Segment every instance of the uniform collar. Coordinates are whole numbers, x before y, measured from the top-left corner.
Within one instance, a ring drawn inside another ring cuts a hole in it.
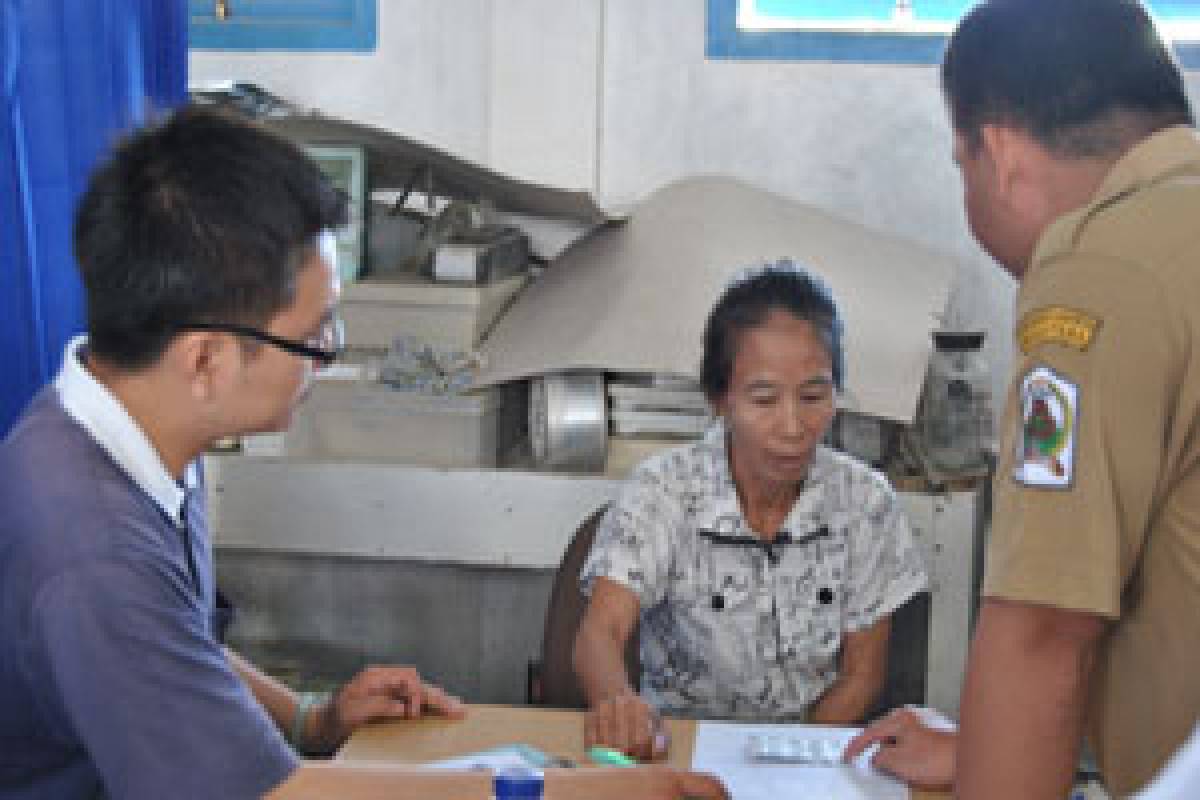
[[[1089,203],[1084,207],[1063,215],[1051,223],[1038,241],[1032,262],[1032,270],[1061,253],[1072,248],[1079,233],[1094,215],[1148,186],[1159,182],[1186,168],[1194,168],[1200,155],[1200,138],[1192,126],[1174,126],[1155,133],[1138,143],[1114,164]]]
[[[1151,135],[1129,150],[1114,166],[1101,185],[1092,204],[1093,208],[1103,207],[1127,195],[1195,163],[1197,158],[1197,131],[1190,126],[1174,126]]]
[[[197,485],[195,463],[186,468],[182,484],[173,479],[147,436],[117,398],[87,370],[82,361],[87,341],[86,336],[77,336],[70,341],[65,350],[62,366],[54,384],[63,408],[113,460],[176,524],[180,524],[185,491]]]
[[[737,491],[732,475],[727,446],[728,437],[723,421],[717,420],[706,432],[699,445],[704,453],[709,491],[701,493],[696,514],[697,525],[726,535],[758,539],[747,523],[739,503]],[[825,493],[825,486],[831,463],[831,456],[828,449],[818,446],[805,484],[781,528],[796,538],[810,532],[819,524]]]

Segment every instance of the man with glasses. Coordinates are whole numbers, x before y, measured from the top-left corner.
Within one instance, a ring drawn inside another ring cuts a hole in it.
[[[489,776],[304,763],[284,739],[303,755],[331,752],[365,721],[433,713],[462,716],[463,705],[407,668],[370,668],[315,706],[220,647],[213,633],[214,583],[198,458],[213,441],[229,435],[283,430],[307,391],[314,369],[334,362],[342,343],[331,229],[345,222],[345,201],[296,147],[255,126],[201,109],[185,109],[130,137],[93,176],[77,210],[73,241],[87,296],[87,334],[69,343],[60,375],[34,399],[0,449],[0,798],[87,797],[134,798],[489,797]],[[722,797],[712,779],[656,768],[547,773],[547,797]]]

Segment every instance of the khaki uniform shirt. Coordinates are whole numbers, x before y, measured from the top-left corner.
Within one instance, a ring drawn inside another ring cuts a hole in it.
[[[882,476],[843,454],[819,447],[805,485],[774,543],[768,546],[747,526],[728,467],[723,426],[716,424],[702,441],[658,455],[641,464],[600,526],[582,578],[585,593],[597,577],[605,577],[634,591],[641,605],[642,695],[657,709],[674,716],[802,721],[808,708],[836,679],[843,632],[863,630],[884,618],[926,585],[925,572],[896,496]]]
[[[1147,782],[1188,735],[1200,712],[1200,142],[1191,128],[1173,128],[1148,138],[1118,162],[1089,206],[1057,220],[1044,234],[1018,295],[1018,354],[1004,417],[985,595],[1099,614],[1115,621],[1101,648],[1089,714],[1089,738],[1110,788],[1122,797]]]

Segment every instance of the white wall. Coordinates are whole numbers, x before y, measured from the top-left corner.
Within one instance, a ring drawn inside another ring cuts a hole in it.
[[[604,4],[596,0],[562,3],[545,0],[379,0],[378,47],[373,54],[193,51],[189,60],[191,82],[235,78],[252,81],[304,107],[317,107],[330,114],[391,129],[507,173],[563,187],[591,189],[595,186],[599,64]]]
[[[548,0],[497,0],[495,6],[489,83],[491,115],[489,138],[491,165],[507,173],[566,188],[592,189],[596,186],[599,71],[603,33],[603,3],[592,0],[573,0],[565,3]]]
[[[317,107],[329,114],[392,129],[471,159],[487,163],[488,148],[492,11],[492,0],[379,0],[378,43],[377,51],[368,54],[195,51],[189,59],[190,82],[234,78],[252,81],[304,107]]]
[[[1000,391],[1010,355],[1012,281],[983,256],[967,232],[935,67],[705,60],[705,5],[694,0],[607,0],[604,57],[601,193],[609,202],[626,203],[677,177],[697,173],[726,173],[880,230],[903,235],[961,258],[963,268],[951,305],[959,324],[989,330],[986,354],[997,376],[994,391]]]

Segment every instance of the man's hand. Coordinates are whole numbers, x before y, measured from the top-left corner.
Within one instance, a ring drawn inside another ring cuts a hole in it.
[[[601,702],[588,711],[585,716],[585,747],[604,746],[619,750],[639,760],[648,761],[663,758],[666,754],[669,743],[669,736],[662,720],[646,701],[636,694],[627,691]]]
[[[843,760],[851,761],[873,745],[878,744],[879,749],[870,762],[875,768],[895,776],[906,783],[922,789],[949,789],[955,778],[955,752],[957,735],[954,731],[939,730],[926,726],[915,712],[909,709],[898,709],[873,723],[848,743]]]
[[[335,692],[327,704],[313,715],[315,730],[307,740],[327,751],[335,750],[357,729],[367,723],[386,720],[419,718],[425,712],[461,719],[466,713],[466,708],[460,699],[433,685],[424,683],[415,669],[408,667],[368,667]]]
[[[664,767],[649,767],[661,777],[652,785],[650,793],[644,796],[657,800],[693,799],[698,800],[728,800],[729,796],[724,787],[718,779],[710,775]]]
[[[545,797],[550,798],[571,798],[575,800],[611,800],[615,798],[636,798],[640,800],[728,800],[729,796],[719,780],[711,776],[659,765],[633,768],[608,768],[604,769],[586,768],[549,770],[545,772]]]

